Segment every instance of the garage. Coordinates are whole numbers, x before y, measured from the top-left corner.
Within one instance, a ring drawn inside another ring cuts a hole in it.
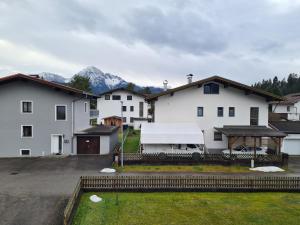
[[[282,150],[282,152],[286,153],[290,155],[300,155],[300,121],[273,121],[269,124],[273,127],[287,134],[287,137],[283,139]]]
[[[107,155],[111,154],[118,144],[118,127],[114,126],[97,125],[92,127],[75,133],[76,145],[76,153],[79,155]]]
[[[77,154],[100,154],[100,137],[98,136],[78,136],[77,139]]]

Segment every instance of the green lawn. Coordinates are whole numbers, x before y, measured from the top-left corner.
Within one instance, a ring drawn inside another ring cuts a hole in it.
[[[254,172],[249,170],[249,167],[243,166],[236,166],[238,165],[233,166],[211,165],[125,165],[123,169],[119,166],[114,168],[116,168],[118,172],[191,172],[195,173],[208,172],[215,172],[234,173],[241,173]]]
[[[85,193],[82,197],[79,206],[75,215],[73,225],[174,225],[257,225],[294,225],[299,224],[300,212],[300,194],[296,193],[209,193],[202,192],[194,193],[186,193],[182,192],[176,193],[169,192],[159,193],[109,193]],[[104,201],[97,203],[90,202],[89,197],[94,194],[96,194],[104,199]]]
[[[140,131],[138,130],[134,130],[130,129],[124,144],[124,152],[127,153],[137,153],[139,148],[140,138]]]

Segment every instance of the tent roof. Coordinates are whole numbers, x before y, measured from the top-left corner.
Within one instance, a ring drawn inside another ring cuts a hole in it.
[[[190,123],[148,123],[146,124],[142,124],[141,131],[141,144],[204,144],[204,140],[202,131],[196,124]]]

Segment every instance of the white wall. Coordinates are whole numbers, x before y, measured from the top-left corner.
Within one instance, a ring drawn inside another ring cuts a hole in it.
[[[82,100],[75,101],[74,104],[74,130],[75,132],[80,131],[86,129],[90,127],[90,100],[88,99],[80,99]],[[85,112],[85,109],[85,101],[87,104],[87,108]]]
[[[277,113],[287,113],[288,115],[288,120],[300,120],[300,102],[298,102],[293,105],[289,105],[290,107],[290,111],[287,110],[288,105],[284,105],[272,104],[272,112]]]
[[[100,136],[100,155],[106,155],[110,153],[110,136]]]
[[[155,101],[155,113],[154,118],[155,122],[171,123],[176,122],[196,122],[203,131],[204,129],[205,143],[208,148],[227,148],[227,138],[223,135],[223,141],[214,141],[214,127],[222,127],[225,125],[250,125],[250,107],[259,107],[259,125],[263,125],[268,126],[268,104],[264,98],[254,95],[246,95],[243,91],[229,87],[225,88],[221,84],[219,94],[203,94],[203,86],[200,88],[196,87],[192,87],[181,91],[175,92],[173,96],[167,95],[159,97],[157,101]],[[197,117],[197,107],[204,107],[204,117]],[[224,117],[218,117],[217,115],[217,107],[224,107]],[[228,115],[229,107],[235,107],[235,117],[229,117]]]
[[[144,111],[142,119],[143,118],[147,118],[148,116],[148,104],[143,97],[136,95],[133,94],[129,92],[120,90],[122,91],[116,91],[111,94],[110,95],[110,100],[105,100],[105,96],[104,95],[97,99],[97,108],[99,111],[99,115],[97,123],[99,124],[99,123],[103,122],[103,118],[111,116],[121,116],[121,105],[120,101],[123,101],[123,105],[127,107],[127,111],[123,113],[123,117],[126,117],[126,124],[133,126],[133,123],[130,123],[130,117],[135,117],[139,118],[139,102],[144,102]],[[112,100],[112,95],[119,95],[121,96],[121,100]],[[132,100],[127,100],[127,95],[131,95],[132,96]],[[130,106],[134,106],[134,110],[132,113],[130,110]]]

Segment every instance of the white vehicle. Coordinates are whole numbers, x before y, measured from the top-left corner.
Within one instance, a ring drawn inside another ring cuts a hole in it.
[[[247,154],[251,155],[249,154],[254,154],[254,147],[244,146],[245,145],[240,145],[238,146],[233,149],[232,150],[232,154],[238,155],[239,154],[247,155]],[[256,154],[265,155],[267,155],[267,147],[256,147]],[[224,150],[221,152],[225,154],[230,154],[230,150],[228,149]]]

